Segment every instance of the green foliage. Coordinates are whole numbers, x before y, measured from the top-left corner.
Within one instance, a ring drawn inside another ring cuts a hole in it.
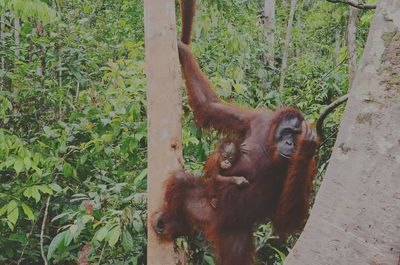
[[[4,62],[0,72],[0,263],[43,264],[40,250],[41,232],[45,255],[50,264],[76,264],[80,254],[88,242],[91,246],[87,259],[94,264],[146,264],[146,222],[147,132],[144,63],[143,2],[138,0],[63,1],[15,0],[0,0],[0,8],[4,18],[3,44],[0,55]],[[280,104],[296,106],[306,113],[309,120],[315,121],[323,107],[348,91],[345,32],[347,21],[347,6],[309,0],[300,1],[296,14],[284,91],[277,91],[283,44],[289,10],[281,1],[277,1],[277,22],[275,52],[275,65],[267,65],[265,56],[270,44],[265,42],[264,26],[260,17],[263,1],[202,1],[198,3],[193,49],[202,67],[218,93],[227,101],[233,101],[249,107],[277,109]],[[205,159],[214,149],[216,141],[221,137],[212,131],[201,132],[196,129],[191,111],[184,101],[184,115],[183,142],[186,166],[199,175]],[[280,265],[296,239],[295,235],[284,243],[278,243],[272,233],[270,224],[262,224],[254,233],[256,240],[257,260]],[[179,239],[178,246],[184,249],[194,264],[215,264],[209,246],[205,245],[200,234],[188,239]],[[342,112],[342,108],[328,117],[325,123],[326,139],[320,152],[320,176],[325,170]],[[372,11],[361,11],[357,39],[360,56],[372,16]],[[19,45],[15,40],[14,22],[16,17],[20,18]],[[339,30],[339,51],[335,50],[335,31]],[[44,34],[37,31],[42,22],[44,26]],[[316,181],[318,187],[321,180],[319,176]]]
[[[92,247],[88,259],[103,264],[121,262],[132,264],[143,263],[145,258],[146,178],[146,145],[145,84],[143,56],[143,7],[140,1],[102,1],[95,5],[88,1],[57,2],[52,8],[40,1],[9,1],[1,6],[13,12],[5,14],[6,23],[13,24],[14,15],[21,18],[20,46],[21,55],[16,59],[13,48],[15,44],[12,29],[6,27],[5,31],[7,50],[0,55],[6,56],[6,69],[2,69],[0,96],[0,217],[0,262],[24,260],[29,264],[41,264],[39,239],[46,206],[48,208],[43,240],[47,259],[54,264],[76,263],[79,253],[86,242],[91,242]],[[38,20],[44,21],[45,34],[40,36],[35,32]],[[117,17],[115,10],[121,11]]]

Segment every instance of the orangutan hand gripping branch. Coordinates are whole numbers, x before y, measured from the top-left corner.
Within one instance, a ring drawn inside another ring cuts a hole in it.
[[[212,89],[208,80],[201,70],[189,47],[194,8],[194,0],[181,0],[182,21],[182,42],[178,43],[179,56],[185,78],[189,103],[193,111],[196,124],[200,129],[211,127],[221,132],[227,132],[241,140],[239,145],[235,145],[239,150],[234,162],[227,168],[221,168],[221,163],[215,162],[206,163],[205,171],[226,178],[234,176],[244,177],[248,183],[244,186],[230,183],[223,184],[216,191],[209,185],[219,179],[214,177],[205,179],[196,177],[184,171],[173,172],[167,179],[163,207],[151,218],[152,226],[162,241],[170,241],[180,236],[190,234],[194,228],[201,230],[208,241],[213,244],[218,265],[248,265],[253,263],[254,249],[252,230],[254,225],[271,220],[276,234],[282,237],[302,228],[307,217],[309,206],[309,197],[316,168],[315,152],[318,145],[317,135],[305,120],[301,112],[293,108],[283,108],[274,112],[266,109],[247,109],[223,102]],[[215,197],[218,203],[216,207],[212,206],[210,198]],[[217,150],[211,157],[222,155],[221,150]]]

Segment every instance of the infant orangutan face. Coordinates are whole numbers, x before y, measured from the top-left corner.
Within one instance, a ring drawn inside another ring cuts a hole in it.
[[[227,142],[222,145],[220,151],[221,154],[220,159],[220,167],[223,169],[227,169],[231,168],[234,161],[236,160],[238,151],[236,146],[235,144],[231,142]]]

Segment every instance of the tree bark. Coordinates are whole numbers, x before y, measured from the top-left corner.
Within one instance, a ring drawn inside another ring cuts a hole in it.
[[[295,11],[297,3],[297,0],[291,0],[291,5],[289,18],[287,28],[285,42],[283,54],[281,69],[279,90],[282,90],[284,86],[284,82],[286,70],[287,68],[288,54],[289,46],[292,34],[293,23]]]
[[[162,187],[169,171],[183,168],[181,133],[181,103],[182,99],[181,90],[182,84],[177,49],[177,40],[175,14],[175,0],[146,0],[144,4],[145,14],[145,45],[147,84],[148,116],[148,219],[162,204],[164,193]],[[167,265],[176,264],[177,257],[174,253],[173,244],[160,244],[152,228],[148,224],[147,264]]]
[[[351,88],[356,73],[357,67],[357,53],[356,36],[357,30],[356,26],[357,22],[357,15],[358,11],[355,7],[350,7],[349,15],[348,30],[348,45],[349,67],[349,88]]]
[[[275,0],[265,0],[264,3],[264,17],[263,21],[265,29],[265,35],[268,49],[266,57],[267,62],[270,67],[274,67],[275,55],[275,21],[276,23],[275,14],[275,7],[276,3]]]
[[[400,138],[399,134],[400,128],[400,80],[398,76],[400,69],[400,2],[396,0],[379,1],[364,52],[349,98],[327,171],[317,196],[309,219],[302,234],[286,260],[284,265],[305,264],[309,265],[388,264],[398,264],[400,252],[400,189]]]

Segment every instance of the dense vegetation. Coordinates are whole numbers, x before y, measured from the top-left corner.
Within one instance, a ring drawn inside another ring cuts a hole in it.
[[[43,264],[43,259],[48,259],[50,264],[76,264],[81,252],[88,248],[88,259],[94,264],[146,264],[146,152],[147,138],[144,54],[143,2],[139,0],[74,0],[68,1],[6,0],[0,2],[1,13],[0,128],[0,264]],[[304,111],[310,121],[315,121],[323,107],[348,91],[346,32],[349,6],[336,5],[323,1],[303,0],[298,3],[289,55],[289,60],[284,89],[279,91],[279,74],[289,10],[286,0],[277,1],[276,22],[275,66],[266,64],[265,55],[267,48],[261,16],[263,1],[242,1],[234,0],[218,1],[199,1],[193,49],[202,67],[211,79],[217,91],[226,99],[256,108],[265,107],[275,109],[281,105],[293,105]],[[202,133],[195,129],[190,110],[184,103],[184,154],[187,167],[199,173],[206,157],[213,148],[218,136],[211,132]],[[274,242],[269,223],[255,231],[257,242],[257,258],[272,264],[280,264],[295,238],[290,238],[284,245]],[[325,169],[340,119],[340,109],[327,119],[325,129],[327,137],[320,152],[320,174]],[[210,253],[197,235],[189,241],[179,239],[178,243],[196,263],[213,264]],[[359,12],[357,43],[361,55],[373,11]],[[317,188],[321,179],[319,173],[316,183]]]

